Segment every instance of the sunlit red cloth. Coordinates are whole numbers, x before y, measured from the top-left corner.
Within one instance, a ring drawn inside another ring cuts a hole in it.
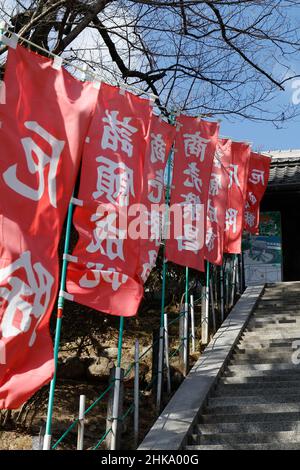
[[[205,253],[205,259],[209,262],[216,265],[221,265],[223,260],[224,244],[224,234],[228,194],[229,179],[231,159],[231,151],[232,141],[227,139],[219,139],[213,164],[210,182],[208,201]]]
[[[260,218],[260,204],[267,188],[270,174],[270,167],[271,159],[266,156],[252,152],[250,156],[249,170],[244,217],[244,230],[253,234],[258,234]]]
[[[58,274],[57,250],[63,224],[78,170],[83,144],[98,91],[90,84],[84,84],[71,77],[64,69],[54,70],[51,60],[17,46],[16,50],[9,49],[5,75],[6,103],[0,105],[0,142],[1,146],[0,163],[0,372],[0,408],[17,408],[21,405],[42,386],[51,379],[53,372],[53,347],[49,332],[49,320],[57,294]]]
[[[232,142],[232,158],[229,170],[229,186],[225,224],[224,241],[224,253],[233,254],[241,254],[241,249],[244,221],[244,211],[246,199],[247,183],[251,150],[249,144],[246,143]]]
[[[171,190],[170,237],[166,243],[166,255],[168,260],[180,265],[204,271],[204,249],[206,230],[206,215],[208,204],[209,188],[213,162],[218,139],[219,127],[218,122],[208,122],[198,118],[181,116],[177,119],[178,125],[178,131],[176,136],[172,185]],[[184,211],[182,219],[173,213],[178,213],[176,206],[181,207]],[[181,233],[177,232],[180,228]]]
[[[143,284],[155,263],[160,240],[149,241],[148,233],[145,240],[140,240],[139,233],[144,227],[151,229],[149,208],[150,203],[161,203],[164,197],[164,170],[167,158],[172,142],[173,128],[166,123],[160,123],[158,118],[152,114],[152,107],[150,102],[127,92],[119,93],[121,89],[102,83],[97,105],[84,150],[79,193],[78,197],[83,205],[75,210],[74,223],[79,235],[79,240],[73,252],[74,261],[69,263],[68,271],[67,290],[75,301],[106,313],[121,316],[131,316],[135,315],[143,295]],[[141,215],[140,203],[144,204]]]

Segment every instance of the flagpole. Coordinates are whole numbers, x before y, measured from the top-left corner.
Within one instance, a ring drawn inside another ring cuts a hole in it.
[[[186,267],[185,276],[185,308],[186,312],[188,312],[189,300],[188,301],[189,287],[189,267]]]
[[[183,347],[184,351],[183,355],[184,361],[184,375],[186,376],[188,373],[189,351],[189,296],[189,267],[186,267],[185,274],[185,304],[184,309],[185,307],[184,323],[183,321],[184,326],[183,331]]]
[[[122,356],[123,334],[124,330],[124,318],[122,315],[120,318],[119,330],[118,343],[117,366],[115,369],[114,378],[115,383],[114,384],[113,398],[112,411],[112,420],[111,431],[112,433],[110,450],[119,450],[119,445],[118,438],[119,434],[120,416],[120,402],[122,394],[121,387],[122,385],[123,375],[121,366]]]
[[[122,315],[120,318],[119,332],[118,345],[117,365],[118,368],[121,367],[122,353],[123,336],[124,330],[124,318]]]
[[[205,305],[204,318],[202,318],[202,342],[203,346],[208,344],[209,328],[209,294],[210,274],[210,264],[211,263],[207,262],[206,275],[205,297]]]
[[[58,304],[56,320],[56,328],[54,344],[54,373],[50,385],[48,405],[46,427],[43,446],[43,450],[50,450],[51,446],[52,424],[53,411],[55,391],[57,373],[58,357],[59,349],[60,345],[61,331],[62,320],[64,305],[64,298],[63,293],[65,289],[66,283],[67,267],[68,261],[65,256],[63,258],[60,286],[60,290],[58,300]],[[64,254],[67,255],[69,250],[73,210],[73,203],[70,202],[68,210],[66,231],[64,247]]]

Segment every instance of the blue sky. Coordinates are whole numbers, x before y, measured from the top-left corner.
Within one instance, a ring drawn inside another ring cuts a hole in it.
[[[223,119],[221,125],[221,135],[225,137],[230,137],[237,140],[246,140],[252,142],[254,149],[259,151],[296,149],[300,149],[300,115],[299,115],[292,120],[288,120],[277,126],[270,122],[260,122],[237,118],[229,120]],[[287,82],[285,92],[279,91],[277,92],[273,101],[268,104],[273,108],[283,108],[287,106],[291,107],[292,112],[300,114],[300,80]],[[294,62],[291,66],[294,74],[300,74],[300,64]],[[292,83],[294,83],[295,89],[292,88]]]
[[[300,149],[300,121],[299,117],[294,121],[290,121],[285,124],[282,129],[276,129],[273,124],[264,122],[255,122],[244,120],[237,121],[233,123],[223,120],[221,124],[221,136],[230,137],[237,140],[246,140],[252,142],[254,149],[267,151],[270,150],[275,150]]]
[[[264,106],[272,110],[277,110],[280,116],[282,110],[288,108],[291,115],[296,114],[295,118],[287,120],[281,124],[277,123],[276,126],[270,122],[253,121],[241,118],[235,118],[223,119],[221,125],[221,135],[225,137],[230,137],[237,140],[246,140],[253,143],[254,150],[260,151],[277,150],[300,149],[300,79],[296,78],[285,83],[285,91],[278,90],[275,94],[273,99]],[[289,74],[292,76],[300,76],[300,52],[299,58],[295,57],[288,65],[290,72],[285,69],[276,68],[273,72],[276,79],[283,79]]]
[[[221,126],[221,136],[230,137],[237,140],[246,140],[252,142],[255,150],[277,150],[300,149],[300,80],[298,78],[296,83],[294,80],[294,89],[291,81],[286,83],[284,92],[278,90],[273,101],[269,103],[270,109],[280,109],[289,106],[293,108],[294,112],[299,114],[294,120],[287,120],[278,130],[272,123],[266,122],[255,122],[243,119],[236,119],[234,122],[223,119]],[[286,62],[286,66],[290,68],[289,72],[277,65],[274,67],[273,74],[275,78],[283,78],[290,74],[290,76],[300,75],[300,50],[298,58],[296,55],[291,56],[291,62]],[[300,10],[299,5],[290,7],[290,14],[297,28],[300,23]],[[295,103],[295,96],[297,100]]]

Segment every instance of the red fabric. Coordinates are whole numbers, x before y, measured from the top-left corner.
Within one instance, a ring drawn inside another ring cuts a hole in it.
[[[231,153],[232,141],[227,139],[219,139],[213,165],[210,182],[207,216],[206,242],[205,249],[205,259],[209,262],[216,265],[222,265],[224,248],[224,237],[225,221],[228,196],[229,174],[229,170],[231,162]]]
[[[148,186],[143,193],[144,175],[144,166],[149,179],[155,167],[148,168],[145,159],[147,148],[150,144],[154,125],[157,132],[158,124],[153,116],[150,102],[129,93],[120,94],[119,88],[102,84],[96,111],[84,150],[79,197],[84,206],[75,210],[74,222],[79,234],[79,240],[73,252],[78,261],[69,263],[67,289],[75,301],[109,314],[124,316],[131,316],[135,315],[143,295],[143,288],[140,280],[141,270],[140,253],[143,246],[138,239],[133,239],[127,229],[133,227],[139,213],[139,205],[148,193]],[[121,210],[122,214],[128,213],[128,222],[121,226],[126,238],[121,240],[119,213],[109,215],[109,220],[116,222],[116,229],[103,234],[104,221],[108,221],[106,209]],[[158,171],[164,167],[165,162],[158,164]],[[160,124],[161,132],[164,132],[165,125]],[[116,119],[120,131],[116,131]]]
[[[143,188],[141,200],[143,207],[147,209],[147,217],[141,217],[141,231],[144,231],[145,236],[140,238],[140,251],[139,264],[137,272],[139,278],[142,283],[145,283],[155,265],[161,241],[161,226],[162,218],[165,213],[165,197],[164,172],[175,136],[176,128],[161,120],[153,114],[151,122],[150,137],[150,144],[147,149],[145,161],[143,183]]]
[[[53,372],[53,349],[49,331],[49,320],[57,294],[58,272],[57,248],[64,220],[78,169],[82,145],[90,120],[97,93],[91,84],[82,84],[63,70],[53,70],[52,61],[18,46],[16,50],[9,49],[5,75],[6,103],[0,106],[0,120],[2,124],[0,131],[1,152],[0,159],[0,376],[0,408],[18,408],[37,390],[51,379]]]
[[[171,209],[176,212],[175,205],[182,206],[187,203],[190,209],[186,210],[183,215],[182,223],[175,219],[171,210],[171,222],[170,237],[166,244],[166,255],[168,260],[180,265],[204,271],[204,247],[206,228],[206,214],[210,179],[213,161],[218,140],[219,124],[215,122],[207,122],[200,119],[181,115],[178,120],[179,128],[176,136],[173,177],[171,195]],[[200,212],[199,205],[203,205]],[[181,234],[177,229],[182,229]]]
[[[245,143],[232,142],[232,161],[229,170],[230,177],[229,184],[228,197],[225,226],[224,247],[224,252],[231,254],[241,254],[241,248],[244,219],[244,209],[246,198],[247,183],[250,155],[250,146]]]
[[[244,229],[253,234],[258,234],[259,228],[260,204],[267,188],[270,174],[270,168],[271,158],[252,152],[250,158],[246,200],[244,218]]]

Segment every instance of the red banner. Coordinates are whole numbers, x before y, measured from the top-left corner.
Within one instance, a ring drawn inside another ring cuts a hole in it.
[[[18,46],[16,50],[9,49],[5,74],[6,102],[0,106],[0,140],[1,144],[0,167],[0,190],[1,194],[0,223],[0,408],[17,408],[53,377],[53,347],[49,332],[49,320],[57,294],[58,272],[57,249],[66,212],[77,174],[82,146],[98,91],[89,84],[82,84],[62,69],[53,69],[53,61]]]
[[[244,229],[253,234],[258,234],[259,226],[260,204],[267,188],[270,174],[270,168],[271,158],[252,152],[250,158],[249,171],[244,218]]]
[[[79,199],[83,201],[83,206],[75,211],[74,222],[79,234],[79,240],[73,253],[74,261],[69,263],[67,289],[75,301],[105,313],[123,316],[135,316],[143,294],[143,288],[137,275],[140,264],[140,242],[130,232],[134,227],[142,195],[145,157],[150,135],[150,127],[152,111],[150,102],[118,88],[103,83],[100,90],[98,102],[85,147],[83,157]]]
[[[166,244],[166,255],[168,260],[180,265],[204,271],[204,249],[206,229],[206,216],[211,172],[218,139],[219,124],[215,122],[206,122],[200,119],[181,115],[177,121],[179,127],[176,138],[171,199],[171,220],[170,237]],[[183,208],[183,214],[180,219],[178,208]]]
[[[161,206],[165,201],[164,171],[171,149],[175,136],[176,128],[165,122],[153,115],[151,120],[150,141],[147,150],[144,169],[143,190],[141,200],[142,209],[141,226],[140,252],[138,272],[137,273],[142,283],[145,283],[155,265],[161,241],[161,228],[162,222],[165,212],[165,207]]]
[[[229,168],[229,182],[228,199],[226,215],[224,245],[224,252],[231,254],[241,254],[241,248],[244,219],[244,209],[246,198],[248,172],[250,156],[250,147],[247,143],[232,142],[232,161]]]
[[[231,151],[232,141],[227,139],[219,139],[213,165],[210,182],[207,215],[206,244],[205,247],[205,259],[209,262],[216,265],[222,265],[224,248],[224,234],[226,213],[228,196],[229,176],[229,172],[231,161]]]

